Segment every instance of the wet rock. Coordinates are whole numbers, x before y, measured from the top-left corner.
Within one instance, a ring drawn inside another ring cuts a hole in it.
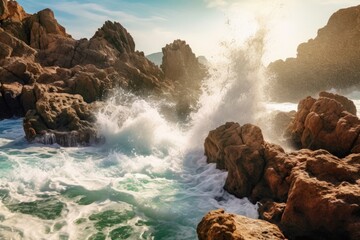
[[[274,239],[272,240],[281,239],[286,239],[277,226],[268,222],[262,220],[256,219],[251,219],[243,216],[226,213],[224,210],[219,209],[210,212],[206,215],[204,217],[197,227],[197,232],[199,240],[211,240],[215,239],[238,240],[242,239],[243,240]]]
[[[102,139],[98,135],[98,133],[94,124],[95,119],[92,111],[80,95],[72,95],[64,93],[54,93],[44,92],[36,103],[36,110],[31,110],[27,112],[24,121],[24,129],[26,134],[26,138],[30,141],[42,141],[45,143],[57,143],[63,146],[68,146],[87,145],[100,142]]]

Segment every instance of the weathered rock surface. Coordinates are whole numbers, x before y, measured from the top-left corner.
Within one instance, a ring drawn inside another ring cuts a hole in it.
[[[242,216],[226,213],[220,209],[209,212],[202,220],[198,225],[197,230],[199,240],[261,240],[269,240],[286,239],[277,226],[266,221],[257,219],[252,219]]]
[[[188,83],[182,78],[173,79],[145,57],[143,52],[136,51],[134,39],[120,23],[107,21],[94,35],[91,39],[74,40],[57,21],[51,9],[46,9],[34,14],[27,14],[17,2],[0,0],[0,119],[6,118],[27,116],[24,125],[27,139],[32,140],[55,134],[57,142],[60,135],[67,135],[75,131],[79,133],[74,139],[80,143],[88,144],[96,136],[94,122],[94,118],[84,118],[76,109],[80,106],[87,109],[87,105],[106,98],[111,90],[118,87],[142,96],[156,95],[166,99],[170,103],[179,103],[187,96],[192,96],[192,105],[197,101],[192,94],[193,90],[191,86],[182,86]],[[181,44],[180,53],[171,59],[177,63],[181,62],[186,65],[177,66],[187,73],[186,77],[191,78],[195,76],[198,85],[201,80],[199,71],[195,71],[200,66],[188,45],[184,49]],[[64,104],[71,109],[65,111],[63,105],[47,106],[48,111],[40,112],[39,104],[44,105],[44,100],[72,102],[69,96],[80,94],[83,98],[75,104],[71,103]],[[62,122],[69,118],[67,125],[50,124],[49,119]],[[175,57],[187,57],[179,61]],[[70,145],[65,141],[61,140],[61,144]],[[89,133],[85,138],[83,132]],[[43,96],[51,96],[55,99]]]
[[[298,110],[288,130],[292,140],[297,147],[306,148],[314,150],[319,149],[325,149],[338,156],[345,156],[351,153],[360,153],[360,142],[359,138],[360,128],[360,121],[356,116],[356,110],[355,106],[351,101],[344,97],[334,94],[322,92],[319,98],[315,99],[311,97],[301,100],[298,106]]]
[[[360,67],[360,34],[359,30],[360,26],[360,6],[357,6],[339,10],[331,16],[326,26],[318,31],[316,38],[310,40],[298,46],[296,58],[289,58],[285,61],[281,60],[271,63],[268,67],[271,73],[275,74],[273,81],[269,84],[270,94],[273,100],[284,101],[298,101],[305,95],[312,95],[324,90],[330,90],[331,88],[342,89],[359,86],[360,73],[358,70]]]
[[[205,141],[205,154],[209,162],[216,162],[219,169],[227,169],[229,173],[224,188],[231,193],[238,197],[248,197],[254,202],[260,201],[263,205],[260,209],[260,214],[262,218],[277,224],[287,237],[295,239],[357,239],[359,235],[360,213],[360,154],[353,154],[341,159],[324,150],[313,150],[305,149],[295,152],[287,153],[279,146],[267,143],[263,139],[261,131],[258,127],[248,124],[241,126],[236,123],[227,123],[212,131]]]
[[[90,108],[80,95],[72,95],[64,93],[44,92],[36,103],[36,109],[27,111],[24,121],[24,130],[26,134],[26,138],[30,141],[35,141],[52,144],[53,143],[57,143],[63,146],[68,146],[87,145],[100,142],[101,140],[93,123],[95,118]]]
[[[184,119],[191,111],[196,108],[197,101],[201,93],[201,82],[207,75],[207,70],[205,66],[199,62],[189,45],[184,41],[180,40],[176,40],[172,43],[167,45],[162,49],[163,55],[161,69],[163,70],[165,78],[169,80],[174,85],[175,93],[175,98],[177,102],[176,108],[179,116]]]

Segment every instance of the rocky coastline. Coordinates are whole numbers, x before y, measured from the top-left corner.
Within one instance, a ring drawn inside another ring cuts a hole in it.
[[[163,48],[163,62],[160,68],[146,58],[143,52],[136,51],[134,39],[120,23],[107,21],[90,39],[75,40],[67,33],[65,28],[58,23],[51,9],[46,9],[34,14],[29,14],[15,1],[0,0],[0,9],[0,119],[15,117],[24,117],[24,129],[27,140],[45,143],[57,143],[63,146],[87,145],[104,141],[95,125],[95,118],[96,106],[107,97],[112,90],[121,88],[142,97],[154,95],[175,104],[176,109],[170,114],[180,119],[186,119],[188,114],[196,105],[197,99],[201,92],[200,87],[201,81],[207,74],[206,67],[199,63],[195,55],[185,41],[177,40]],[[192,96],[186,99],[182,96]]]
[[[360,154],[358,150],[358,143],[360,124],[355,114],[352,102],[344,97],[330,93],[322,92],[318,99],[307,97],[299,103],[298,110],[288,128],[290,139],[297,146],[302,149],[288,153],[280,146],[266,142],[259,127],[251,124],[240,125],[233,122],[229,122],[210,132],[205,141],[205,153],[208,163],[215,163],[217,168],[228,171],[228,175],[224,188],[230,193],[240,198],[247,197],[254,203],[258,203],[260,218],[278,226],[284,236],[290,239],[358,239],[360,235]],[[219,239],[215,236],[228,236],[229,228],[233,229],[227,239],[253,239],[249,237],[242,238],[235,235],[236,229],[243,229],[247,221],[230,221],[234,216],[223,216],[223,212],[208,213],[213,217],[206,216],[198,226],[198,233],[199,239]],[[257,239],[284,239],[281,237],[267,238],[259,235]],[[224,218],[229,220],[213,221],[214,218]],[[303,142],[312,144],[299,144],[299,135]],[[317,128],[317,135],[310,131]]]
[[[206,67],[200,63],[188,44],[180,39],[163,47],[163,59],[160,67],[148,60],[142,52],[136,50],[134,40],[130,34],[120,23],[107,21],[90,39],[74,40],[58,22],[50,8],[30,15],[15,1],[0,0],[0,120],[16,117],[23,117],[23,126],[27,141],[48,144],[58,144],[65,147],[99,144],[107,140],[97,130],[95,114],[112,92],[119,88],[141,97],[156,97],[172,103],[176,107],[163,110],[176,120],[185,121],[192,110],[196,109],[196,104],[201,93],[201,82],[208,74]],[[199,239],[360,239],[360,123],[354,103],[344,96],[321,91],[318,98],[310,97],[300,100],[297,112],[283,115],[279,130],[283,131],[287,140],[296,150],[288,152],[278,145],[267,142],[258,126],[228,122],[210,132],[204,143],[205,153],[208,163],[214,163],[218,169],[229,172],[223,189],[239,198],[248,197],[250,201],[259,205],[259,219],[250,219],[219,210],[212,211],[203,218],[197,229]],[[341,10],[333,15],[326,26],[318,32],[317,38],[299,46],[297,58],[277,61],[269,65],[268,70],[275,75],[270,91],[275,100],[287,100],[296,101],[301,97],[333,87],[346,88],[357,87],[359,76],[359,32],[360,6]]]

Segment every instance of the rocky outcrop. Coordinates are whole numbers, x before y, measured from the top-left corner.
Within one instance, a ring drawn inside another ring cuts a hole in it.
[[[188,83],[179,79],[173,79],[145,57],[143,52],[136,51],[134,39],[120,23],[107,21],[94,35],[91,39],[74,40],[57,21],[51,9],[46,9],[34,14],[27,14],[21,6],[15,1],[0,1],[0,118],[20,117],[27,116],[24,123],[27,139],[31,141],[42,138],[48,134],[54,135],[58,141],[60,136],[71,134],[76,130],[79,134],[74,139],[80,143],[88,144],[97,134],[94,130],[94,118],[85,118],[75,109],[79,106],[87,106],[93,102],[105,99],[111,90],[119,87],[145,97],[155,95],[166,98],[166,102],[176,104],[192,93],[192,86],[181,86]],[[181,67],[184,72],[188,71],[187,77],[194,76],[197,65],[190,47],[186,45],[186,52],[174,57],[187,57],[178,61],[172,58],[176,62],[182,61],[187,64]],[[46,106],[47,111],[40,113],[39,103],[47,99],[43,96],[51,96],[60,101],[67,102],[66,107],[61,105]],[[54,124],[49,124],[53,118],[69,122],[66,126]],[[70,95],[74,95],[78,103],[73,104]],[[72,145],[63,140],[59,141],[64,145]],[[70,112],[64,108],[73,108]],[[81,101],[76,94],[82,96]],[[183,95],[179,95],[180,88]],[[193,96],[192,103],[196,102]]]
[[[312,95],[323,90],[330,90],[331,88],[342,89],[359,86],[360,73],[358,70],[360,66],[360,34],[359,30],[360,24],[360,6],[357,6],[339,10],[331,16],[326,26],[318,31],[316,38],[310,40],[298,46],[296,58],[290,58],[285,61],[279,60],[270,64],[268,68],[273,75],[274,73],[274,79],[269,83],[270,95],[273,100],[282,101],[298,101],[305,95]]]
[[[288,129],[291,139],[297,147],[310,149],[314,150],[319,149],[325,149],[338,156],[345,156],[351,153],[360,153],[360,142],[359,138],[360,128],[360,121],[356,116],[356,109],[354,104],[345,97],[334,94],[322,92],[317,100],[311,97],[301,100],[298,106],[298,110],[293,121]]]
[[[199,240],[213,240],[215,239],[219,240],[223,239],[230,240],[267,240],[265,239],[271,240],[286,239],[281,232],[277,226],[265,221],[257,219],[252,219],[242,216],[226,213],[220,209],[209,212],[202,220],[198,225],[197,230]]]
[[[95,117],[92,110],[80,95],[72,95],[64,93],[48,92],[42,92],[41,95],[37,101],[34,110],[29,110],[26,115],[24,121],[24,129],[26,137],[29,141],[34,141],[49,144],[57,143],[63,146],[70,146],[87,145],[100,142],[101,138],[98,133],[94,124]]]
[[[238,197],[249,197],[252,202],[260,201],[263,205],[260,209],[260,214],[262,218],[277,224],[287,237],[297,239],[357,239],[359,235],[358,227],[360,223],[360,154],[353,154],[341,159],[324,150],[318,150],[314,151],[306,149],[295,152],[287,153],[279,146],[264,142],[260,129],[252,125],[241,126],[236,123],[228,123],[210,132],[205,142],[205,154],[209,162],[216,162],[218,167],[229,172],[224,188],[229,192]]]
[[[174,84],[175,92],[175,96],[177,103],[176,107],[179,117],[185,118],[196,106],[197,101],[201,93],[201,85],[202,81],[207,75],[207,70],[205,66],[199,62],[189,45],[184,41],[180,40],[176,40],[172,43],[167,45],[162,49],[163,55],[161,68],[164,72],[165,78]]]

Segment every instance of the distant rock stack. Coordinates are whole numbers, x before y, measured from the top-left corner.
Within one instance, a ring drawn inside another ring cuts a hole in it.
[[[297,57],[288,59],[275,61],[268,66],[269,72],[274,77],[269,83],[269,94],[272,99],[278,101],[298,101],[305,95],[313,95],[320,91],[329,90],[333,88],[338,89],[345,89],[353,87],[358,87],[360,84],[360,21],[360,6],[357,6],[339,10],[331,16],[326,26],[318,31],[317,37],[299,45],[297,51]]]
[[[180,40],[176,40],[172,43],[167,45],[162,49],[163,57],[161,68],[164,72],[165,78],[172,82],[175,88],[175,97],[177,100],[177,107],[178,115],[185,119],[189,112],[195,108],[198,98],[201,93],[201,85],[202,81],[207,75],[207,69],[204,65],[200,63],[188,44],[184,41]]]

